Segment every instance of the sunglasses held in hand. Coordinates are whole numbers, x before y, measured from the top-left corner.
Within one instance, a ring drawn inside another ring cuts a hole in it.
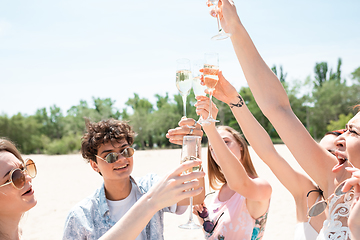
[[[97,155],[94,156],[98,157],[108,163],[113,163],[119,160],[119,157],[122,156],[126,158],[128,158],[132,157],[135,151],[134,148],[130,147],[128,147],[123,150],[123,151],[119,153],[113,152],[106,155],[105,159]]]
[[[37,172],[35,164],[33,160],[29,159],[28,158],[25,162],[25,166],[22,165],[20,168],[18,168],[11,170],[10,175],[10,181],[0,186],[1,187],[6,185],[11,184],[17,189],[20,190],[24,188],[26,180],[25,172],[32,178],[34,178],[36,176]]]

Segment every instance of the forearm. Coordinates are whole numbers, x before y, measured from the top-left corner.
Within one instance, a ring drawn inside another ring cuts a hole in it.
[[[333,166],[331,161],[326,154],[326,151],[323,151],[312,138],[308,132],[292,111],[287,95],[281,83],[275,75],[262,59],[245,29],[240,23],[234,26],[232,41],[234,48],[250,88],[258,105],[264,114],[270,121],[277,131],[284,142],[301,166],[307,173],[312,178],[323,188],[327,188],[327,182],[332,177],[328,173]]]
[[[240,95],[239,95],[237,99],[234,99],[228,104],[240,127],[244,135],[251,146],[263,162],[268,165],[271,170],[283,185],[291,192],[293,196],[305,196],[308,191],[313,185],[311,180],[293,169],[284,158],[279,155],[274,146],[269,135],[252,114],[248,108]]]
[[[263,159],[264,162],[268,164],[267,159],[272,155],[277,154],[277,153],[268,134],[265,130],[255,118],[250,111],[244,101],[240,95],[236,99],[232,99],[228,104],[240,127],[243,133],[247,140],[259,157]]]
[[[151,219],[154,214],[159,210],[157,206],[153,204],[151,198],[146,194],[140,198],[129,210],[109,231],[100,238],[100,240],[111,240],[122,239],[127,240],[136,239],[136,238],[146,226]]]
[[[260,108],[268,118],[276,114],[276,110],[280,107],[290,107],[287,95],[281,83],[264,61],[258,52],[249,35],[243,25],[239,22],[233,25],[231,30],[232,34],[231,40],[236,54],[250,88]]]
[[[244,186],[250,185],[249,184],[250,179],[246,172],[244,167],[233,153],[229,149],[226,145],[218,132],[214,126],[203,126],[204,131],[205,131],[214,152],[216,156],[217,162],[221,168],[231,189],[238,192],[238,188],[244,190]]]

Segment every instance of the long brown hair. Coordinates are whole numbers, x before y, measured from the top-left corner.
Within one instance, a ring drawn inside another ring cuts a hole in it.
[[[2,151],[6,151],[11,153],[22,162],[24,162],[24,161],[19,151],[16,147],[14,143],[7,139],[2,137],[1,139],[0,137],[0,152]]]
[[[232,134],[236,141],[241,147],[241,159],[242,159],[241,163],[242,163],[248,175],[252,177],[258,177],[258,176],[252,162],[249,152],[247,144],[245,140],[239,132],[238,132],[234,129],[228,126],[220,126],[216,128],[218,129],[216,130],[223,130],[227,131]],[[220,189],[221,185],[225,184],[227,182],[225,177],[219,165],[216,163],[211,154],[210,148],[208,146],[208,172],[209,184],[212,189]]]

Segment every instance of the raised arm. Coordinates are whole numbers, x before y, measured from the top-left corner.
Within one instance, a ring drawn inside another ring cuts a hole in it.
[[[306,199],[306,195],[308,191],[314,189],[315,187],[311,180],[305,175],[294,170],[276,150],[268,134],[250,112],[242,98],[236,90],[224,77],[221,71],[219,73],[219,80],[218,85],[214,93],[214,97],[226,103],[231,109],[233,114],[237,120],[243,133],[251,146],[257,154],[270,168],[275,175],[293,196],[298,202],[299,199]]]
[[[271,186],[265,180],[258,178],[253,178],[248,175],[244,167],[237,157],[235,156],[227,146],[217,130],[214,123],[207,125],[203,125],[203,128],[206,133],[212,148],[216,156],[216,160],[225,176],[228,184],[231,189],[237,192],[242,195],[246,198],[253,201],[264,202],[268,201],[270,199],[271,191]],[[194,105],[197,107],[197,113],[202,115],[205,120],[208,114],[209,104],[209,98],[202,96],[198,96],[197,98],[198,102]],[[212,103],[212,111],[213,117],[216,117],[217,109],[214,103]]]
[[[107,232],[99,240],[115,240],[124,239],[128,240],[135,239],[141,232],[156,212],[163,208],[171,205],[183,199],[199,194],[204,189],[188,190],[195,187],[198,185],[198,181],[190,181],[199,178],[203,178],[205,174],[204,172],[195,172],[185,175],[181,175],[185,170],[194,166],[200,165],[202,161],[188,161],[177,167],[174,171],[170,173],[161,180],[136,202],[122,218]]]
[[[292,111],[287,95],[282,85],[275,75],[261,57],[244,27],[241,22],[237,14],[235,6],[231,0],[220,0],[220,11],[221,23],[225,31],[232,33],[231,41],[247,81],[257,103],[262,111],[273,125],[286,145],[299,163],[303,168],[320,186],[326,192],[328,188],[328,184],[329,180],[333,180],[334,176],[330,173],[332,168],[337,162],[335,158],[329,153],[318,145]]]

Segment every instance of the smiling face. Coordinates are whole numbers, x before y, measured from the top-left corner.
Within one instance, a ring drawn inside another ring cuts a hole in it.
[[[37,201],[36,201],[32,187],[31,180],[30,176],[25,173],[26,178],[25,185],[23,188],[19,190],[15,188],[12,184],[8,184],[0,187],[0,215],[5,216],[5,215],[12,216],[21,216],[25,212],[29,210],[36,205]],[[23,169],[25,164],[17,158],[11,153],[6,151],[0,151],[0,185],[10,182],[10,174],[11,170],[18,168]]]
[[[360,168],[360,111],[350,120],[346,126],[346,132],[341,135],[337,138],[335,142],[337,146],[337,150],[335,153],[338,159],[339,163],[333,168],[333,173],[340,169],[344,166],[351,166],[345,159],[347,158],[351,164],[355,166],[356,168]]]
[[[123,139],[116,142],[107,142],[99,147],[96,155],[98,155],[97,159],[97,163],[93,161],[90,161],[92,168],[96,171],[101,173],[104,179],[105,185],[109,184],[110,182],[122,180],[124,181],[128,181],[131,173],[133,169],[133,156],[128,158],[124,157],[120,154],[117,162],[112,163],[108,163],[104,160],[108,154],[114,152],[118,154],[122,152],[125,148],[130,147],[127,140]]]
[[[335,140],[336,140],[338,136],[333,134],[328,134],[324,136],[319,143],[319,145],[323,147],[327,150],[333,154],[335,154],[334,153],[336,149],[337,148],[335,144]]]

